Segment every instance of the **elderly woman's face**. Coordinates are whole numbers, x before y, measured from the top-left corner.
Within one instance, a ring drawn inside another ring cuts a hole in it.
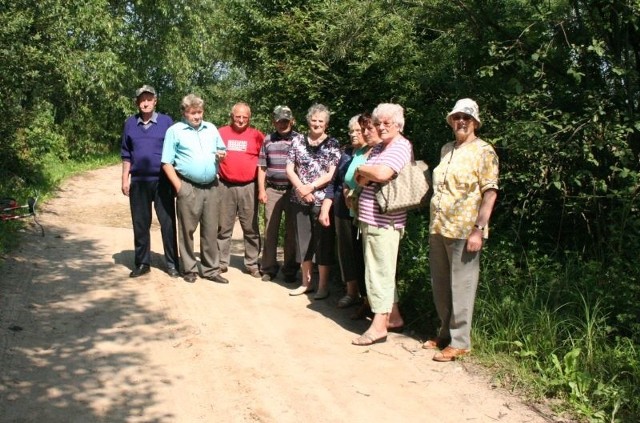
[[[453,131],[457,139],[466,139],[475,134],[476,125],[476,121],[470,115],[463,113],[456,113],[450,117],[451,122]]]
[[[357,122],[349,128],[349,135],[351,143],[351,145],[355,148],[362,147],[365,143],[365,141],[360,126]]]
[[[393,122],[392,117],[388,116],[382,116],[375,120],[374,119],[374,124],[377,130],[379,136],[384,143],[389,142],[395,138],[399,133],[399,129],[397,123]]]
[[[309,126],[309,132],[312,138],[316,138],[324,134],[326,130],[327,126],[327,118],[325,113],[320,112],[312,115],[308,122]]]
[[[378,144],[381,140],[378,134],[378,132],[373,122],[374,121],[369,121],[363,129],[363,133],[365,141],[367,145],[372,146]]]

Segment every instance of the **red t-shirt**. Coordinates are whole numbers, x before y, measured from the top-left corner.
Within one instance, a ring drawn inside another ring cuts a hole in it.
[[[218,129],[226,147],[227,151],[225,159],[221,161],[219,170],[220,178],[226,182],[235,183],[248,183],[256,180],[258,159],[260,150],[265,137],[263,133],[253,127],[249,127],[240,133],[236,132],[229,124]]]

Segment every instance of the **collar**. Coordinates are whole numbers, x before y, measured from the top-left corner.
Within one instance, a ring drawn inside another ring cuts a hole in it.
[[[157,124],[158,113],[155,111],[154,111],[149,121],[150,122]],[[140,114],[138,114],[137,117],[137,124],[145,124],[145,123],[142,119]]]
[[[276,132],[272,133],[270,137],[271,141],[277,141],[284,140],[291,141],[297,134],[298,133],[293,130],[292,130],[286,134],[283,135],[276,131]]]

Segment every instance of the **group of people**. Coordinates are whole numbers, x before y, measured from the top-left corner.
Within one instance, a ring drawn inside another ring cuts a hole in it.
[[[385,341],[389,332],[403,331],[404,322],[399,310],[395,275],[399,247],[407,219],[407,211],[381,213],[374,196],[378,186],[394,179],[413,158],[412,143],[403,136],[404,110],[399,104],[382,103],[371,112],[354,116],[349,122],[350,145],[344,148],[327,132],[331,112],[323,104],[312,105],[307,114],[308,134],[294,132],[295,119],[289,106],[277,106],[272,113],[275,131],[266,136],[250,125],[251,109],[246,103],[236,103],[230,112],[231,124],[219,128],[203,119],[204,101],[193,93],[184,97],[181,104],[183,119],[177,123],[155,111],[157,99],[155,90],[147,84],[136,91],[137,114],[126,120],[122,140],[122,192],[129,197],[134,231],[135,265],[129,276],[137,277],[150,272],[150,234],[152,204],[160,222],[167,273],[193,283],[200,277],[218,283],[230,282],[223,276],[229,265],[231,236],[236,219],[240,222],[244,240],[244,271],[267,282],[282,272],[286,282],[295,283],[299,269],[301,285],[289,291],[291,297],[313,292],[315,301],[328,298],[331,269],[337,256],[347,293],[338,301],[338,307],[360,306],[351,318],[371,317],[371,326],[351,343],[363,347]],[[442,148],[440,162],[433,170],[429,232],[430,251],[429,255],[434,303],[441,322],[439,333],[424,343],[422,348],[439,350],[432,359],[449,362],[471,351],[470,330],[479,272],[479,260],[498,190],[498,159],[492,147],[475,134],[481,123],[478,105],[471,99],[460,99],[446,118],[456,138]],[[258,203],[265,204],[265,234],[262,249],[258,218]],[[277,260],[278,240],[283,216],[285,224],[282,267]],[[194,251],[194,231],[200,226],[200,269]],[[317,285],[312,282],[317,271]]]

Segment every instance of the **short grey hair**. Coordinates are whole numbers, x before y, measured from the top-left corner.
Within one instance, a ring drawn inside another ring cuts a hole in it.
[[[324,113],[326,118],[326,124],[328,124],[330,119],[330,112],[328,108],[322,104],[313,104],[308,110],[306,117],[308,123],[314,114],[320,113]]]
[[[359,114],[354,116],[349,120],[348,125],[348,129],[350,129],[355,126],[359,126],[357,127],[360,128],[359,118],[360,120],[361,115]]]
[[[204,108],[204,100],[200,97],[194,94],[189,94],[182,98],[180,108],[184,112],[192,108]]]
[[[398,104],[388,103],[381,103],[373,110],[372,114],[372,118],[375,122],[379,122],[382,117],[387,117],[391,119],[398,127],[401,132],[403,130],[405,121],[404,116],[404,111],[403,107]]]

